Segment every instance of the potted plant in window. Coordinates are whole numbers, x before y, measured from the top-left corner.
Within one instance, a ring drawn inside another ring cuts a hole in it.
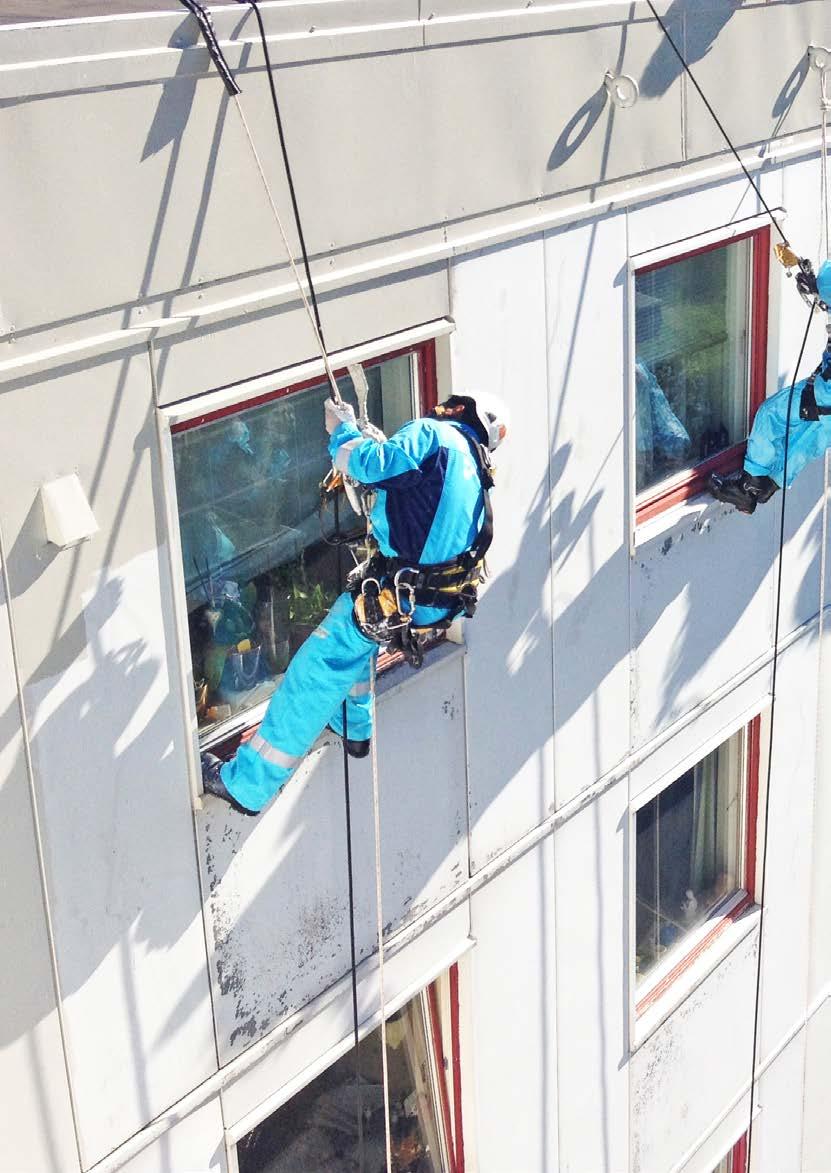
[[[304,573],[292,583],[289,597],[290,647],[292,657],[317,626],[326,614],[334,601],[335,596],[333,592],[327,592],[321,583],[309,584]]]

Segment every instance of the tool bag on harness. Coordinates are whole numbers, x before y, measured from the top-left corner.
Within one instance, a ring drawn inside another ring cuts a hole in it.
[[[478,585],[486,578],[485,557],[493,539],[493,512],[489,492],[494,483],[489,451],[464,432],[473,453],[483,493],[484,507],[483,523],[471,549],[446,562],[432,564],[411,562],[383,555],[377,550],[353,572],[347,582],[355,603],[355,618],[362,633],[374,641],[401,651],[412,666],[419,667],[423,660],[422,641],[435,631],[445,630],[458,616],[473,617],[478,601]],[[425,627],[413,625],[412,614],[418,606],[444,609],[448,612],[445,618]]]

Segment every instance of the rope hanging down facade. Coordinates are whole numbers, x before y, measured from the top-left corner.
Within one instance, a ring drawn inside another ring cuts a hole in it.
[[[756,1084],[757,1056],[761,1007],[760,1003],[769,829],[769,821],[778,673],[783,567],[791,413],[796,386],[814,315],[820,300],[815,298],[809,309],[808,319],[794,371],[787,404],[783,460],[784,464],[777,561],[777,578],[772,666],[767,773],[764,809],[764,833],[761,857],[761,885],[759,897],[759,922],[754,1005],[753,1038],[751,1056],[750,1097],[747,1134],[746,1171],[751,1170],[751,1163]],[[790,244],[755,180],[744,163],[731,139],[651,0],[647,0],[648,7],[695,89],[699,95],[782,241],[785,250],[794,257]],[[827,165],[827,118],[829,107],[826,90],[826,76],[823,70],[822,79],[823,131],[822,138],[822,169],[823,235],[827,254],[829,238],[829,207]],[[823,616],[826,544],[824,533],[822,548],[821,590],[819,623],[821,637]],[[828,494],[828,453],[825,462],[825,497],[823,518],[827,520]]]
[[[262,185],[283,245],[300,298],[322,359],[332,398],[338,405],[343,402],[326,346],[319,306],[314,285],[296,191],[275,84],[265,28],[257,0],[237,0],[251,8],[255,15],[265,62],[270,94],[306,281],[306,287],[297,267],[282,219],[240,100],[241,90],[226,61],[214,32],[210,16],[198,0],[180,0],[198,22],[210,55],[236,108]],[[353,1039],[356,1050],[357,1122],[360,1169],[364,1168],[363,1110],[359,1063],[360,1025],[357,996],[357,957],[355,923],[354,872],[349,764],[347,749],[348,727],[345,701],[342,710],[343,734],[342,738],[348,885]],[[373,787],[372,791],[374,820],[380,1021],[387,1173],[392,1173],[391,1140],[391,1119],[386,1039],[386,1021],[383,972],[384,968],[380,817],[380,792],[375,734],[371,740]],[[343,590],[342,542],[337,542],[338,591]],[[375,706],[375,672],[373,663],[370,684],[373,710]],[[339,530],[339,503],[337,495],[334,503],[336,536]]]

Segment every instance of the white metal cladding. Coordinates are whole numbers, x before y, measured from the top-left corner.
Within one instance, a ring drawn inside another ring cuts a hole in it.
[[[746,1101],[757,932],[750,933],[642,1043],[629,1035],[629,810],[643,786],[769,697],[776,509],[745,519],[706,501],[693,519],[680,511],[637,545],[631,527],[626,292],[630,257],[758,215],[757,201],[721,149],[639,5],[550,4],[537,11],[437,2],[434,20],[408,0],[361,4],[265,5],[331,345],[346,348],[446,317],[456,323],[448,361],[454,382],[502,391],[513,408],[514,434],[500,452],[491,578],[466,641],[414,677],[402,672],[379,704],[385,911],[415,980],[447,961],[449,936],[474,917],[473,1028],[464,1086],[476,1088],[465,1139],[484,1169],[516,1154],[499,1105],[522,1105],[522,1152],[548,1169],[710,1170],[734,1139]],[[0,32],[0,136],[13,163],[0,176],[0,236],[6,264],[0,314],[0,429],[6,438],[0,505],[44,866],[38,870],[19,716],[8,672],[2,841],[14,892],[0,932],[18,951],[4,978],[0,1067],[17,1129],[0,1141],[0,1165],[60,1170],[91,1166],[129,1139],[134,1169],[223,1167],[219,1089],[235,1123],[349,1035],[349,1010],[312,1028],[303,1011],[348,976],[342,778],[333,748],[322,745],[275,807],[252,825],[206,802],[193,830],[180,676],[189,672],[175,634],[156,408],[221,385],[284,370],[314,355],[239,133],[192,27],[180,14]],[[822,467],[810,467],[789,495],[779,707],[775,735],[760,1059],[765,1082],[756,1160],[766,1169],[823,1167],[831,1142],[827,1117],[828,871],[828,744],[817,687]],[[808,253],[818,240],[817,91],[799,69],[807,40],[831,41],[826,5],[733,3],[689,6],[675,25],[740,144],[787,132],[773,164],[755,158],[767,201],[788,211],[788,233]],[[39,484],[77,471],[102,529],[78,551],[48,552],[35,506]],[[235,6],[216,20],[241,75],[257,141],[274,141],[250,20]],[[771,278],[769,389],[792,377],[803,307],[776,268]],[[368,777],[354,767],[359,955],[374,949]],[[643,91],[634,110],[612,112],[590,100],[619,55]],[[265,151],[279,201],[287,200],[277,154]],[[377,1014],[377,991],[368,983],[360,1014]],[[741,60],[755,62],[745,91],[735,83]],[[44,876],[53,937],[38,901]],[[825,628],[825,699],[831,657]]]

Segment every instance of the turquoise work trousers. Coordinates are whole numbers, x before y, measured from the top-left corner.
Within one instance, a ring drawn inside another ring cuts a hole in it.
[[[372,735],[373,719],[370,678],[371,665],[379,650],[378,645],[360,632],[353,618],[353,600],[347,592],[339,596],[326,617],[294,656],[256,734],[239,748],[234,758],[224,764],[220,773],[225,786],[237,802],[248,810],[259,811],[285,784],[328,722],[339,734],[357,740],[367,739]],[[346,707],[346,731],[343,727],[343,703]]]

